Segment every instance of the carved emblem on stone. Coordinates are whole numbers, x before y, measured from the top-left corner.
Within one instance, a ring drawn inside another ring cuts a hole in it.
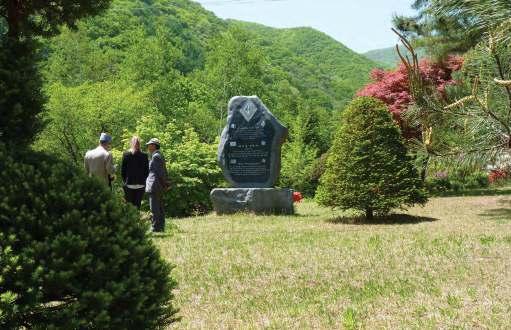
[[[275,118],[258,97],[254,96],[239,96],[234,98],[229,102],[227,123],[223,131],[218,152],[218,160],[225,177],[234,188],[269,188],[274,186],[280,173],[281,147],[287,136],[288,130]]]

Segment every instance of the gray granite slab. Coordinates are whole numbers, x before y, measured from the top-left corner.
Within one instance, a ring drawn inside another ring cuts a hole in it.
[[[293,190],[289,189],[261,188],[225,188],[223,189],[214,189],[211,193],[211,198],[215,212],[220,215],[227,214],[233,214],[243,212],[259,214],[273,214],[282,215],[294,213],[293,195]]]
[[[226,179],[234,188],[269,188],[274,186],[280,174],[281,160],[281,147],[288,135],[288,129],[279,122],[257,96],[238,96],[231,99],[228,106],[227,124],[222,133],[218,153],[218,161]]]

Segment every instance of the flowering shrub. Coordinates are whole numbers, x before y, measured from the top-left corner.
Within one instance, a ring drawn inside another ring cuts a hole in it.
[[[508,173],[505,171],[501,169],[491,170],[488,176],[488,181],[489,179],[490,184],[497,184],[501,183],[507,179],[508,177]]]
[[[373,82],[368,84],[357,93],[357,96],[370,96],[378,99],[382,101],[387,105],[395,120],[402,124],[402,114],[412,102],[412,98],[409,88],[409,84],[406,67],[402,64],[394,70],[388,70],[376,69],[372,71],[371,76]],[[445,95],[446,86],[454,84],[456,82],[452,77],[453,72],[460,70],[463,63],[463,58],[456,56],[449,56],[443,63],[435,63],[427,59],[420,60],[420,68],[423,79],[433,85],[441,96]]]

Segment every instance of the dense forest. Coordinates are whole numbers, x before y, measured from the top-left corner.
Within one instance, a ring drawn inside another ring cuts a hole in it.
[[[321,155],[328,150],[337,115],[360,87],[368,81],[370,71],[376,64],[322,33],[309,28],[274,29],[250,23],[221,20],[194,2],[186,0],[115,0],[103,15],[79,21],[76,29],[63,28],[62,34],[44,41],[41,69],[44,79],[44,92],[48,99],[46,110],[42,116],[46,124],[34,145],[37,149],[54,153],[80,167],[85,150],[95,145],[99,131],[109,131],[114,137],[114,150],[118,160],[130,134],[136,133],[147,139],[151,136],[158,136],[164,141],[170,163],[170,175],[187,196],[197,190],[205,197],[212,185],[223,183],[215,162],[216,140],[225,122],[228,99],[236,95],[258,95],[281,121],[290,128],[290,139],[284,150],[281,184],[311,193],[315,190],[314,170]],[[203,205],[187,206],[176,214],[185,213],[194,207],[201,209]],[[187,153],[178,151],[188,147],[196,151]]]

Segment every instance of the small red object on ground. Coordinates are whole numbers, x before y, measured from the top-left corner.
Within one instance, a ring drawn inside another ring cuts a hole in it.
[[[297,203],[301,202],[303,199],[303,197],[301,193],[299,192],[293,192],[293,201]]]

